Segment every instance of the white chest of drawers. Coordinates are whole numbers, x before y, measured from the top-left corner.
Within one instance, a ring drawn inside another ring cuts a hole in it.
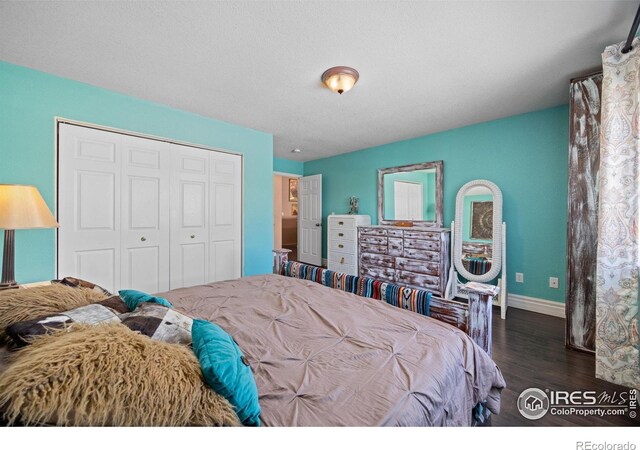
[[[329,215],[328,220],[327,251],[327,265],[329,270],[345,273],[351,275],[358,275],[358,243],[357,226],[368,226],[372,223],[369,215]]]

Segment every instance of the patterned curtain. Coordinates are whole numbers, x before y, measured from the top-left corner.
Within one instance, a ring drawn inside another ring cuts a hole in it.
[[[640,388],[640,370],[638,328],[638,275],[640,251],[639,227],[640,135],[640,38],[636,38],[631,51],[626,54],[621,53],[623,43],[607,47],[603,54],[603,76],[601,130],[600,192],[598,216],[598,250],[596,304],[596,376],[619,385]]]

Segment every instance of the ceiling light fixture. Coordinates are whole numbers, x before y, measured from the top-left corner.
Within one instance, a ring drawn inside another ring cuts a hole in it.
[[[350,90],[359,79],[359,75],[358,71],[352,68],[344,66],[337,66],[326,70],[321,77],[323,83],[332,91],[341,94]]]

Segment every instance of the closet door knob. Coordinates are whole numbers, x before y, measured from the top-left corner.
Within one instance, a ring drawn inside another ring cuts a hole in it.
[[[195,235],[191,235],[190,238],[193,239],[195,238]]]
[[[140,240],[143,242],[147,241],[146,240],[146,237],[142,236]]]

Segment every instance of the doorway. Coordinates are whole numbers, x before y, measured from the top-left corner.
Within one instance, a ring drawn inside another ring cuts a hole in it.
[[[282,248],[290,250],[289,259],[296,261],[298,256],[298,176],[294,175],[282,175],[274,174],[274,248]]]

